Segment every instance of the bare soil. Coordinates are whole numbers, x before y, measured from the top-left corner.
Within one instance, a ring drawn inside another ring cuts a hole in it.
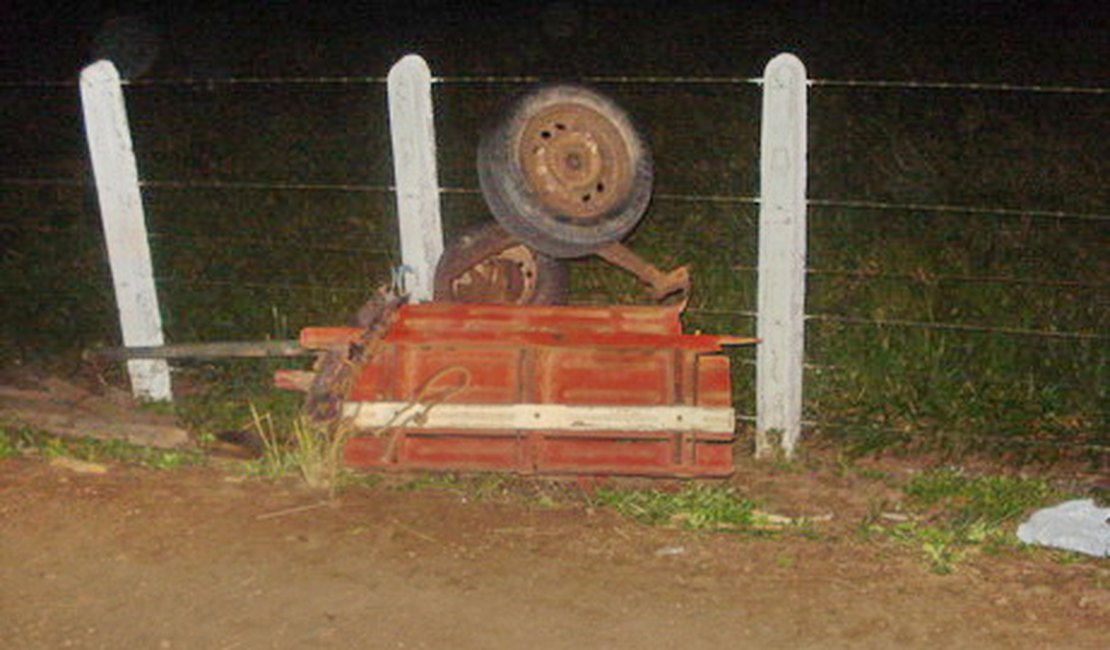
[[[591,505],[577,484],[516,479],[486,498],[442,486],[398,490],[398,479],[346,491],[330,504],[295,482],[244,480],[224,467],[161,471],[111,464],[106,474],[84,474],[31,459],[0,460],[0,647],[11,648],[627,648],[1105,648],[1110,627],[1110,565],[1095,559],[1070,560],[1050,551],[1008,551],[963,562],[954,575],[932,575],[918,548],[859,539],[853,531],[869,507],[889,496],[883,483],[850,474],[741,467],[733,482],[773,511],[792,515],[834,514],[810,537],[789,534],[772,539],[725,533],[694,533],[642,525]]]

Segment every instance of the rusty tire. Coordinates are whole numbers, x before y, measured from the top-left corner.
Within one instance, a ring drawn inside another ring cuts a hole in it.
[[[495,222],[468,229],[446,249],[438,264],[435,279],[435,300],[440,302],[491,303],[526,305],[548,305],[566,303],[569,271],[565,263],[540,253],[521,243]]]
[[[544,86],[515,101],[504,120],[482,135],[478,153],[478,169],[483,195],[497,221],[517,239],[550,256],[560,258],[585,256],[626,237],[641,219],[650,200],[654,168],[648,146],[626,113],[610,99],[591,89],[574,85]]]

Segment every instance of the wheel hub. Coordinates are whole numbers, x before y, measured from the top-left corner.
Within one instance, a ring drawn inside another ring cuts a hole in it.
[[[525,246],[515,246],[487,259],[472,267],[452,282],[454,294],[464,302],[523,303],[535,290],[537,270],[534,257]]]
[[[553,105],[532,117],[523,130],[519,148],[521,166],[527,182],[542,204],[571,219],[592,219],[605,213],[626,198],[632,186],[631,154],[617,127],[602,114],[582,105],[566,103]]]

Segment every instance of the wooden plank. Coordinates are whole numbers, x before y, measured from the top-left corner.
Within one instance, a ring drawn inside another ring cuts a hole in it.
[[[802,408],[806,247],[806,196],[807,108],[805,67],[796,56],[783,53],[770,61],[764,71],[761,141],[761,183],[757,336],[762,340],[757,350],[757,457],[771,454],[772,439],[777,435],[787,456],[792,456],[800,432]]]
[[[111,61],[99,61],[82,70],[80,87],[86,132],[122,331],[124,346],[161,346],[164,341],[136,164],[119,75]],[[169,368],[165,359],[134,359],[127,362],[133,393],[137,398],[149,400],[171,400],[172,396]]]
[[[572,406],[559,404],[426,404],[403,402],[346,402],[342,413],[360,430],[400,424],[411,430],[448,429],[473,430],[552,430],[582,432],[597,431],[623,431],[634,432],[681,431],[731,434],[735,427],[735,414],[733,408],[721,407],[668,406]]]

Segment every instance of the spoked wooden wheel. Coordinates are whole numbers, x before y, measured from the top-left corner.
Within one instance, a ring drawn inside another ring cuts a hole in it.
[[[508,232],[530,246],[553,257],[575,257],[587,255],[626,236],[642,218],[651,196],[653,169],[649,148],[625,112],[608,98],[591,89],[572,85],[545,86],[515,102],[504,120],[484,134],[479,147],[478,166],[483,194],[494,216]]]

